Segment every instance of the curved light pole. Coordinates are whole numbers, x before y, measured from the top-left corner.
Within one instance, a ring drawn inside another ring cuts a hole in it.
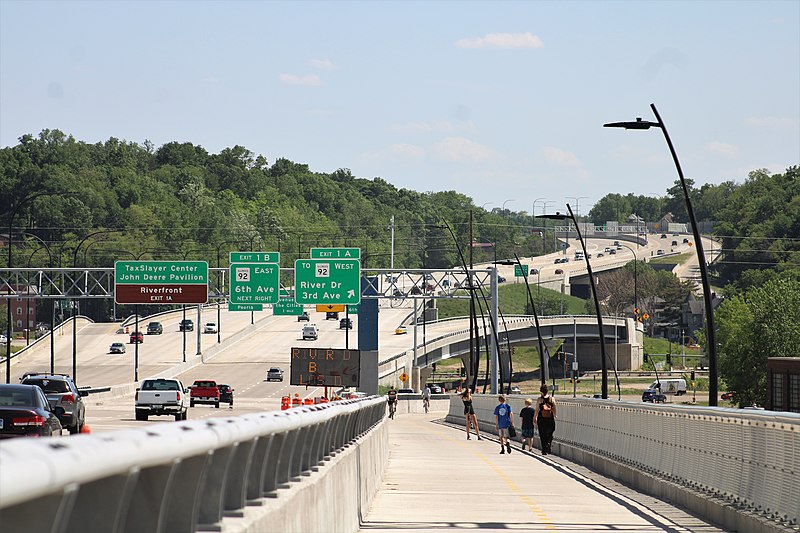
[[[586,265],[596,311],[601,352],[601,372],[602,376],[601,389],[601,396],[604,400],[608,398],[608,381],[607,358],[601,309],[597,293],[596,286],[593,273],[583,237],[580,230],[576,217],[568,203],[566,205],[570,215],[563,215],[557,212],[555,215],[540,215],[541,218],[546,218],[558,220],[567,220],[571,219],[575,226],[578,238],[581,244]]]
[[[637,268],[638,260],[635,252],[631,247],[621,243],[618,245],[627,248],[633,254],[634,258],[634,310],[638,309],[638,279]]]
[[[66,193],[47,191],[49,192],[41,192],[29,195],[19,201],[11,212],[8,229],[8,268],[12,269],[12,251],[13,237],[12,235],[14,218],[22,205],[39,197],[56,195],[69,196],[74,195],[71,193]],[[11,342],[12,332],[11,293],[12,289],[9,283],[8,289],[7,310],[7,330],[6,335],[7,339],[6,346],[6,383],[10,383],[11,363]]]
[[[706,262],[701,236],[681,166],[666,127],[657,110],[655,105],[651,103],[650,106],[656,118],[656,122],[644,121],[639,117],[635,121],[610,123],[604,124],[604,127],[610,127],[639,130],[646,130],[652,127],[661,129],[666,141],[674,162],[680,181],[688,214],[692,228],[699,265],[703,290],[705,309],[707,347],[709,363],[709,406],[718,406],[718,385],[716,344],[713,311],[713,306]]]
[[[513,199],[506,199],[502,204],[501,211],[505,211],[505,207],[508,202],[512,202],[516,200]]]
[[[481,205],[481,209],[485,211],[485,206],[495,203],[493,202],[487,202]]]

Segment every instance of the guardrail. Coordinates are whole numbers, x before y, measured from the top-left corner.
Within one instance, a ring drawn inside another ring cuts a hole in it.
[[[142,428],[66,438],[14,439],[0,443],[0,522],[4,531],[177,532],[217,529],[224,523],[225,532],[249,528],[256,530],[355,531],[382,478],[383,468],[388,457],[384,420],[386,399],[374,397],[243,416],[163,424],[150,424]],[[286,494],[315,502],[300,509],[283,508],[293,504]],[[359,441],[360,453],[350,453],[346,448],[369,432],[369,436]],[[307,483],[292,483],[313,475],[320,476]],[[293,489],[317,491],[312,498]],[[260,498],[272,497],[273,506]]]
[[[577,462],[655,496],[679,502],[696,514],[736,531],[797,531],[800,516],[800,414],[697,406],[649,405],[605,400],[557,398],[558,406],[553,453]],[[494,408],[498,404],[495,396],[473,395],[473,403],[481,431],[495,432]],[[463,424],[463,409],[460,401],[451,401],[447,422]],[[517,415],[524,406],[524,395],[506,396]]]

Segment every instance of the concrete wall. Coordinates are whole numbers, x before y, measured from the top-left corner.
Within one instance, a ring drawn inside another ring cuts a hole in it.
[[[655,406],[599,400],[558,398],[556,430],[551,452],[646,493],[675,503],[729,531],[750,532],[795,531],[800,517],[800,424],[798,414],[689,406]],[[493,410],[497,403],[495,396],[473,395],[474,405],[481,432],[495,433]],[[465,422],[461,402],[453,398],[446,421],[461,425]],[[514,412],[519,413],[524,404],[525,395],[511,395],[508,400]]]

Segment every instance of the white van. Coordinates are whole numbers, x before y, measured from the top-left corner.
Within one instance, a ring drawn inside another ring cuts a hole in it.
[[[648,388],[655,389],[660,384],[661,393],[666,394],[674,394],[679,396],[687,393],[686,382],[684,379],[676,378],[669,378],[667,379],[661,379],[650,384]]]
[[[318,336],[318,329],[316,324],[308,324],[303,327],[302,332],[302,340],[317,340]]]

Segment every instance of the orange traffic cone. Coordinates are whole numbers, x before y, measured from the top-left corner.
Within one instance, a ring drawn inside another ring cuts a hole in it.
[[[91,433],[91,430],[88,424],[84,423],[83,426],[82,425],[79,433],[83,434],[87,434]]]

